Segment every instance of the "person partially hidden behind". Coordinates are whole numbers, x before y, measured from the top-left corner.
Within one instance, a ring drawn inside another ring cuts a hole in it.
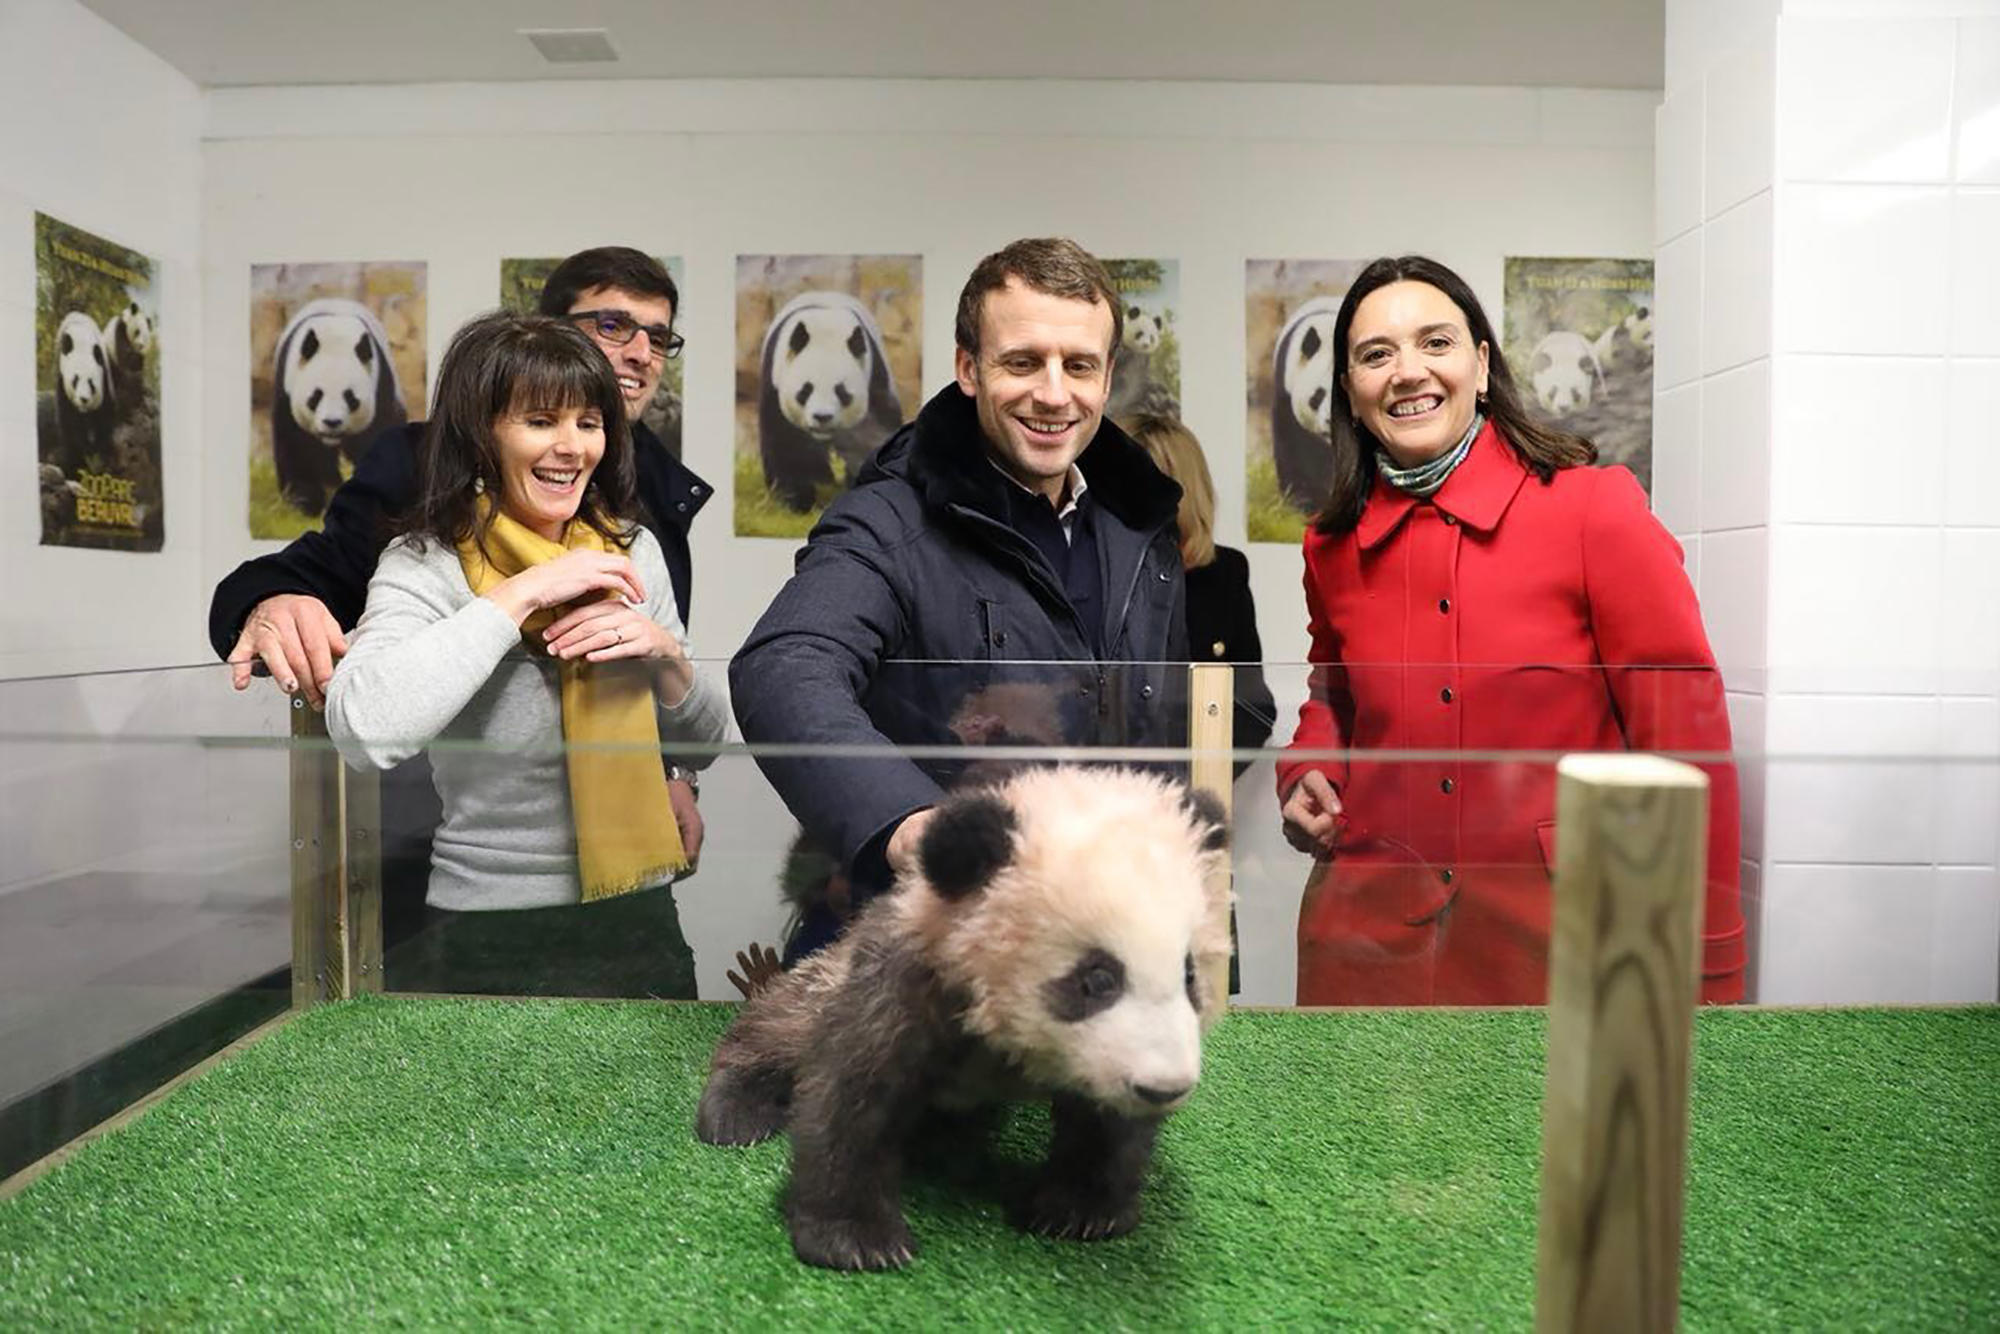
[[[1286,837],[1318,859],[1299,912],[1297,1002],[1309,1005],[1542,1003],[1546,998],[1555,828],[1553,752],[1628,749],[1696,753],[1711,781],[1701,997],[1718,1003],[1742,998],[1745,949],[1739,894],[1738,792],[1722,685],[1677,544],[1650,512],[1645,493],[1625,468],[1595,466],[1590,442],[1537,421],[1527,412],[1488,319],[1463,279],[1434,260],[1409,257],[1372,262],[1348,290],[1335,320],[1334,486],[1303,541],[1313,675],[1292,746],[1303,753],[1276,768]]]
[[[1177,523],[1186,584],[1186,616],[1191,663],[1232,663],[1233,707],[1230,746],[1238,751],[1259,749],[1267,743],[1275,724],[1275,700],[1265,678],[1247,560],[1242,552],[1215,543],[1215,498],[1213,482],[1199,439],[1176,417],[1149,413],[1130,418],[1128,432],[1160,469],[1182,487]],[[1228,990],[1231,997],[1240,993],[1240,956],[1235,908],[1230,909],[1231,950]],[[1238,758],[1232,766],[1233,779],[1240,780],[1252,761]]]
[[[412,506],[417,485],[416,462],[426,423],[418,421],[377,436],[353,474],[334,494],[320,531],[306,533],[281,550],[245,562],[218,584],[210,607],[209,634],[216,653],[230,662],[235,689],[246,689],[259,666],[287,693],[320,708],[332,671],[362,610],[370,578],[397,518]],[[615,371],[632,432],[642,516],[664,555],[679,616],[689,622],[692,588],[690,527],[712,490],[639,421],[670,358],[678,355],[683,339],[674,329],[680,297],[672,278],[655,259],[631,247],[606,246],[573,253],[553,270],[540,293],[540,312],[572,322],[590,337]],[[428,765],[421,756],[385,775],[382,783],[384,936],[390,985],[399,987],[397,944],[421,928],[430,868],[431,838],[439,813]],[[669,786],[678,833],[691,859],[698,862],[705,831],[698,806],[695,767],[672,757]]]
[[[687,865],[658,752],[662,742],[717,744],[731,731],[721,690],[690,662],[666,564],[653,534],[637,523],[636,467],[618,376],[589,338],[565,321],[497,313],[474,320],[456,334],[440,365],[434,409],[418,458],[418,496],[371,578],[365,610],[326,689],[327,730],[349,764],[385,768],[428,746],[445,817],[436,837],[427,899],[431,916],[408,990],[695,997],[693,965],[669,884]]]
[[[1192,663],[1233,663],[1234,708],[1230,746],[1238,751],[1259,749],[1268,741],[1275,724],[1275,701],[1265,678],[1247,559],[1241,551],[1217,544],[1214,535],[1216,501],[1213,482],[1198,437],[1178,418],[1144,413],[1130,420],[1128,432],[1162,471],[1182,487],[1177,524],[1186,583],[1186,621]],[[1233,770],[1239,779],[1251,762],[1239,759]]]

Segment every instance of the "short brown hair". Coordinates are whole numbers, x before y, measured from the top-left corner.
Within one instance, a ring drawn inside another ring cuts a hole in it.
[[[679,292],[670,274],[656,259],[632,247],[608,246],[577,252],[562,260],[545,281],[539,300],[539,313],[550,317],[565,318],[584,292],[600,289],[615,289],[639,297],[664,299],[670,308],[670,321],[679,314]]]
[[[1029,238],[1017,240],[979,261],[962,290],[957,309],[955,332],[957,346],[976,356],[980,345],[980,326],[985,294],[1005,288],[1010,279],[1017,279],[1026,287],[1042,294],[1108,306],[1114,320],[1109,351],[1115,353],[1122,337],[1123,309],[1109,273],[1101,261],[1069,238]]]
[[[1128,435],[1142,447],[1157,466],[1180,485],[1182,495],[1176,517],[1183,565],[1190,570],[1210,564],[1216,557],[1214,537],[1215,499],[1212,479],[1198,438],[1178,418],[1150,413],[1135,417],[1125,426]]]

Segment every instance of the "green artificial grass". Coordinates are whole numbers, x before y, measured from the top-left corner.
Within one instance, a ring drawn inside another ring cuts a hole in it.
[[[1211,1037],[1203,1088],[1164,1130],[1141,1229],[1115,1243],[1060,1243],[1022,1236],[1006,1225],[1003,1180],[1026,1172],[1046,1138],[1046,1115],[1022,1108],[979,1155],[936,1153],[913,1175],[906,1204],[921,1255],[901,1274],[836,1276],[793,1260],[777,1206],[787,1166],[783,1142],[730,1151],[696,1143],[691,1118],[708,1056],[732,1011],[719,1006],[392,998],[356,1001],[309,1012],[84,1150],[0,1208],[0,1328],[136,1326],[293,1327],[546,1325],[557,1328],[1204,1327],[1526,1328],[1532,1321],[1544,1017],[1538,1011],[1232,1015]],[[1703,1013],[1699,1021],[1682,1311],[1685,1328],[1992,1328],[2000,1324],[2000,1010]]]

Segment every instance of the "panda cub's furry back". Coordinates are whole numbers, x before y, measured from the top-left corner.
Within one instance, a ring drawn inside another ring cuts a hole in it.
[[[786,1207],[795,1254],[805,1262],[844,1270],[900,1267],[915,1251],[900,1208],[901,1147],[927,1109],[960,1110],[1016,1098],[1050,1098],[1055,1133],[1049,1158],[1023,1207],[1025,1226],[1048,1235],[1085,1239],[1117,1236],[1133,1228],[1160,1118],[1186,1100],[1200,1076],[1200,1036],[1224,1004],[1211,983],[1229,949],[1227,892],[1210,888],[1227,836],[1215,801],[1159,777],[1105,768],[1044,768],[1023,772],[994,788],[949,797],[924,831],[917,867],[863,911],[840,940],[749,1000],[719,1046],[698,1111],[697,1135],[711,1144],[752,1144],[789,1128],[793,1163]]]

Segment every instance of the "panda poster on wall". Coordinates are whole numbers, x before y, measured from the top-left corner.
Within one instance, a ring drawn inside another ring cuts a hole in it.
[[[164,531],[157,302],[153,259],[37,212],[35,219],[36,276],[36,410],[42,545],[154,552],[162,548]]]
[[[380,432],[424,415],[426,398],[426,268],[423,262],[253,264],[250,285],[251,426],[249,479],[249,529],[252,537],[288,539],[318,526],[330,496]]]
[[[1652,338],[1653,262],[1646,259],[1509,258],[1505,262],[1505,352],[1522,390],[1553,424],[1592,440],[1598,446],[1600,463],[1626,465],[1651,493],[1653,350]]]
[[[682,435],[684,371],[682,357],[668,358],[650,403],[642,415],[642,421],[677,460],[682,457]],[[557,258],[502,258],[501,263],[501,306],[510,311],[524,314],[537,312],[543,285],[561,259]],[[684,264],[679,256],[655,256],[667,270],[677,290],[685,291]],[[673,310],[676,329],[682,324],[682,308]]]
[[[1358,260],[1252,260],[1246,261],[1246,528],[1248,540],[1298,544],[1308,519],[1324,502],[1331,487],[1332,331],[1340,300],[1366,263]]]
[[[921,405],[922,260],[916,255],[745,255],[737,257],[735,531],[738,536],[801,538],[870,455]]]
[[[1124,307],[1121,343],[1114,360],[1112,383],[1104,414],[1124,427],[1142,413],[1181,418],[1179,349],[1174,324],[1178,302],[1178,261],[1154,259],[1117,259],[1104,261]]]

